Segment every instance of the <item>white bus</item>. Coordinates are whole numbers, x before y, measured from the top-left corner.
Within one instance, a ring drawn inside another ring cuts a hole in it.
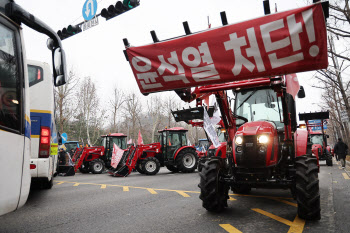
[[[58,141],[58,137],[56,129],[55,118],[54,87],[50,67],[47,63],[36,61],[28,60],[28,73],[29,81],[30,103],[31,135],[31,152],[30,167],[32,182],[37,184],[42,188],[47,189],[51,189],[53,184],[53,178],[56,172],[57,165]]]
[[[13,211],[25,204],[29,193],[31,179],[30,170],[30,135],[31,125],[30,120],[29,91],[29,87],[26,56],[22,33],[22,23],[34,30],[49,36],[47,46],[52,50],[54,83],[57,86],[64,84],[66,71],[65,58],[60,39],[55,32],[44,23],[23,9],[12,0],[0,0],[0,162],[1,166],[0,173],[0,215]]]

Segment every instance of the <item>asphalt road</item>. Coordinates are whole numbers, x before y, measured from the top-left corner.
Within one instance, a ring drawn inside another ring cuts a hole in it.
[[[322,213],[322,220],[314,222],[298,219],[296,205],[288,190],[275,190],[253,189],[250,195],[230,195],[229,206],[223,213],[217,214],[210,213],[202,208],[197,185],[199,181],[198,173],[188,174],[173,174],[163,167],[156,176],[147,176],[134,172],[126,178],[119,178],[104,174],[97,175],[89,174],[79,174],[69,177],[56,177],[54,187],[50,190],[32,190],[26,205],[17,211],[0,217],[0,232],[94,232],[240,232],[311,232],[349,232],[350,219],[349,215],[350,205],[350,177],[336,164],[332,167],[321,164],[320,182]]]

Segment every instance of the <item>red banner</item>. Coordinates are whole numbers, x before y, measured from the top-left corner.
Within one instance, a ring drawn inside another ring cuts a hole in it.
[[[142,93],[147,93],[220,83],[254,78],[287,74],[326,68],[328,64],[327,57],[327,43],[325,22],[321,4],[319,3],[305,7],[266,16],[259,18],[198,33],[145,46],[127,48],[127,53],[135,78]]]

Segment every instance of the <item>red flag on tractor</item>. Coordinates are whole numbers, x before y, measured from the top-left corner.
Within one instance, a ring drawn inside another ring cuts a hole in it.
[[[142,136],[140,131],[139,129],[138,140],[138,145],[142,145],[143,143],[143,141]]]

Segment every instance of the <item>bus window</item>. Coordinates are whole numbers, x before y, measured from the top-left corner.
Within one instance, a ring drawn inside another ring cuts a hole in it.
[[[30,87],[42,81],[43,81],[43,77],[44,77],[43,73],[43,69],[41,67],[30,65],[28,65],[28,71],[29,83],[29,87]]]
[[[0,25],[0,126],[1,126],[19,131],[20,129],[20,121],[21,117],[20,112],[20,82],[18,73],[17,69],[18,69],[17,65],[18,61],[17,56],[15,35],[13,31],[1,24]]]

